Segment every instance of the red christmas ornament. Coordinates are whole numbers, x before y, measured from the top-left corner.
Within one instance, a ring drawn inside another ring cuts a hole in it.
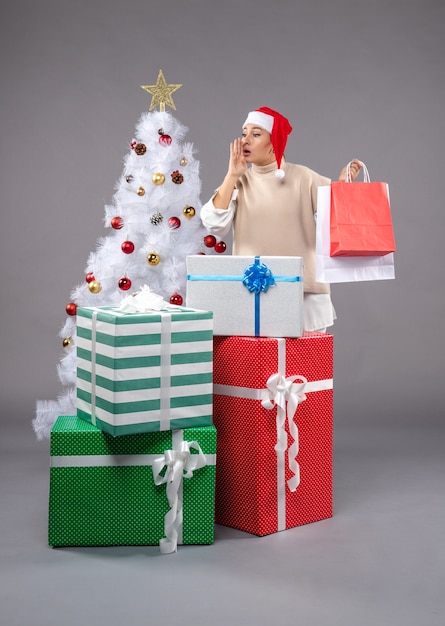
[[[168,219],[168,224],[170,228],[175,229],[179,228],[181,224],[181,221],[178,217],[174,216],[173,216]]]
[[[72,302],[66,305],[66,313],[71,316],[75,316],[77,311],[77,305],[74,303]]]
[[[112,228],[118,230],[122,228],[123,226],[123,221],[121,217],[120,217],[117,216],[112,218],[110,223]]]
[[[171,144],[172,142],[172,137],[166,134],[162,134],[159,138],[159,143],[162,145],[167,146]]]
[[[88,272],[90,273],[87,273],[85,279],[87,283],[90,283],[95,280],[94,274],[92,272]]]
[[[131,149],[134,150],[135,146],[136,148],[137,142],[134,138],[130,144]]]
[[[211,235],[206,235],[203,240],[206,247],[210,248],[214,247],[216,243],[216,239],[215,236]]]
[[[121,290],[126,291],[130,289],[132,284],[130,279],[126,277],[123,277],[118,281],[118,285]]]
[[[225,242],[224,241],[220,241],[215,244],[214,248],[217,253],[224,253],[227,247]]]
[[[176,293],[170,297],[170,304],[181,306],[183,303],[183,298],[180,294]]]
[[[124,241],[121,245],[121,247],[122,251],[126,254],[130,254],[134,252],[135,246],[133,242],[129,241]]]

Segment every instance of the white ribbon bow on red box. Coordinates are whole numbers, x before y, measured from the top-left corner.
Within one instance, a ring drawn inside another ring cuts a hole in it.
[[[270,376],[267,382],[267,395],[262,401],[262,406],[267,409],[270,410],[277,406],[276,424],[277,434],[277,442],[274,449],[279,454],[288,451],[288,464],[293,476],[287,482],[290,491],[295,491],[300,482],[300,467],[296,459],[299,451],[298,428],[294,421],[294,417],[299,404],[306,400],[306,396],[303,392],[307,383],[307,379],[303,376],[298,375],[285,378],[283,375],[278,372]],[[294,440],[288,450],[288,437],[285,429],[286,415],[286,411],[289,431]],[[301,380],[299,384],[295,383],[296,380]]]

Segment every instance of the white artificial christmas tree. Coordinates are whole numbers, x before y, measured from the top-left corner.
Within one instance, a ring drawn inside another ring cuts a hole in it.
[[[58,415],[76,415],[76,306],[118,306],[124,298],[145,286],[171,304],[185,304],[186,276],[186,255],[203,253],[215,244],[214,237],[206,233],[199,216],[201,183],[199,175],[199,163],[194,157],[193,144],[183,142],[188,129],[164,109],[166,104],[175,110],[172,95],[181,85],[167,84],[161,69],[156,84],[141,87],[153,95],[150,110],[142,115],[136,126],[135,137],[125,158],[123,172],[117,183],[112,204],[105,206],[105,225],[109,232],[98,241],[97,249],[89,255],[85,273],[85,280],[71,291],[71,301],[67,306],[67,319],[59,334],[63,339],[64,353],[58,365],[58,376],[65,389],[57,400],[38,401],[33,427],[39,440],[48,436]],[[223,252],[226,248],[224,242],[217,242],[216,251]],[[160,110],[151,112],[158,104]]]

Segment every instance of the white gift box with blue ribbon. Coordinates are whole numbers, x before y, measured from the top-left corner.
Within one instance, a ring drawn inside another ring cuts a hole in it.
[[[214,335],[230,335],[268,337],[301,337],[303,332],[303,261],[301,257],[261,256],[245,256],[191,255],[186,257],[187,271],[187,286],[186,305],[195,308],[204,308],[213,312]]]

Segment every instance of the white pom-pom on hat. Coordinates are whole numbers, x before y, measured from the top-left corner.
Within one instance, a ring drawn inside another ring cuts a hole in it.
[[[288,136],[292,131],[292,127],[287,119],[278,112],[265,106],[249,113],[243,127],[247,124],[254,124],[264,129],[271,134],[271,141],[274,151],[278,169],[276,170],[275,175],[278,179],[283,178],[285,174],[281,167],[281,163],[284,153]]]

